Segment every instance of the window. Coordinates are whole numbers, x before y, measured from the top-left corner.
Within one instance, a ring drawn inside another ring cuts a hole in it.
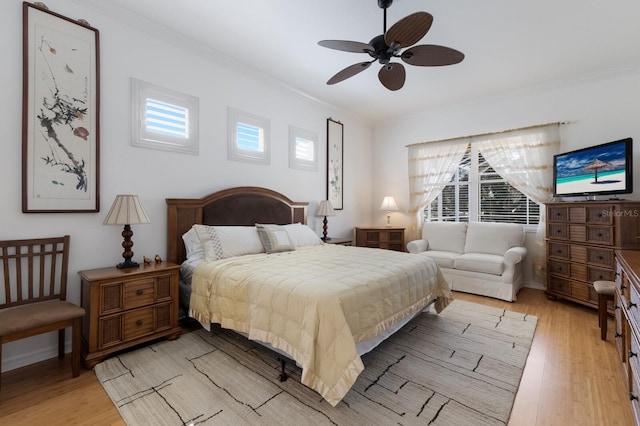
[[[250,162],[262,164],[270,164],[270,125],[269,120],[252,114],[237,110],[232,108],[228,108],[228,156],[230,160]]]
[[[292,126],[289,126],[289,167],[302,170],[317,171],[318,167],[317,154],[318,149],[317,138],[317,134],[313,132]]]
[[[132,78],[132,100],[134,120],[132,127],[132,145],[136,146],[198,154],[198,134],[197,130],[198,104],[198,98],[183,94]]]
[[[424,220],[437,221],[444,221],[467,222],[471,221],[516,223],[532,225],[538,224],[540,216],[540,207],[502,178],[485,160],[474,144],[469,144],[465,153],[450,183],[446,185],[442,192],[424,211]]]

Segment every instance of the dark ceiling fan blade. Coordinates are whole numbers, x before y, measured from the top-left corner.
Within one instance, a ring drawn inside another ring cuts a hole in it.
[[[389,63],[383,66],[382,66],[378,74],[378,77],[381,83],[388,89],[394,91],[398,90],[402,88],[404,84],[406,76],[406,72],[404,66],[399,63]]]
[[[417,12],[403,18],[391,27],[385,34],[385,41],[388,46],[398,48],[402,48],[410,46],[414,44],[424,37],[431,27],[433,20],[433,16],[426,12]]]
[[[439,66],[450,65],[458,63],[464,59],[465,55],[457,50],[443,46],[435,45],[419,45],[408,49],[401,54],[401,59],[408,64],[419,66]]]
[[[327,81],[327,84],[330,85],[335,84],[353,76],[363,71],[369,67],[372,62],[360,62],[362,63],[357,63],[347,67],[335,74],[332,78]]]
[[[360,42],[340,40],[323,40],[318,42],[319,45],[328,48],[342,51],[360,53],[366,53],[373,52],[374,49],[368,44]]]

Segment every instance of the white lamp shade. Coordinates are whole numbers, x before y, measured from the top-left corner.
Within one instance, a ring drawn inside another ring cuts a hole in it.
[[[316,212],[316,216],[335,216],[335,212],[329,200],[322,200],[320,203]]]
[[[106,225],[119,225],[142,224],[146,224],[151,223],[148,216],[139,200],[137,195],[117,195],[110,210],[107,215],[103,223]]]
[[[399,209],[398,208],[394,199],[392,196],[385,196],[380,207],[380,210],[392,211],[396,211]]]

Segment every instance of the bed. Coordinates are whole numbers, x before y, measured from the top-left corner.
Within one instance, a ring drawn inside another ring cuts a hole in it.
[[[168,260],[181,264],[183,277],[190,276],[188,303],[188,314],[206,327],[211,323],[239,332],[293,360],[302,368],[301,382],[316,391],[334,407],[344,397],[364,368],[360,357],[432,304],[439,313],[452,300],[449,288],[436,264],[405,253],[376,249],[325,244],[306,224],[308,202],[294,202],[278,192],[258,187],[239,187],[223,190],[198,199],[168,199]],[[195,262],[192,240],[201,243],[198,258]]]

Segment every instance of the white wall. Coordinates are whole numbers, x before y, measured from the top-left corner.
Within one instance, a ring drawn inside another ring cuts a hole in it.
[[[159,30],[139,21],[136,28],[125,24],[126,18],[84,8],[81,1],[51,0],[46,2],[49,9],[74,19],[83,18],[100,31],[100,61],[101,83],[100,212],[88,214],[22,214],[21,204],[22,1],[6,0],[0,3],[0,34],[4,48],[0,77],[2,140],[0,198],[1,240],[70,234],[71,240],[68,299],[79,304],[80,290],[79,270],[113,265],[122,261],[121,228],[101,225],[116,193],[137,193],[152,221],[150,225],[133,226],[134,260],[141,261],[142,256],[166,255],[166,198],[199,197],[224,188],[243,185],[262,186],[281,192],[295,201],[309,201],[309,224],[320,235],[322,231],[321,220],[313,216],[317,203],[326,197],[326,118],[331,117],[344,123],[344,209],[329,219],[329,233],[333,236],[350,236],[354,225],[371,222],[372,127],[357,117],[303,97],[263,76],[256,70],[245,70],[232,62],[170,34],[159,36]],[[130,77],[196,96],[200,103],[200,151],[198,156],[134,147],[130,143]],[[227,105],[271,120],[272,165],[264,166],[227,161]],[[321,146],[318,172],[301,171],[288,168],[288,134],[289,124],[316,132]],[[55,335],[49,334],[3,345],[3,371],[56,356]]]
[[[637,166],[640,155],[640,123],[637,104],[640,97],[640,72],[636,70],[627,70],[607,75],[590,76],[558,84],[536,87],[464,104],[448,106],[423,112],[417,115],[378,124],[374,131],[374,170],[372,213],[377,225],[382,225],[386,219],[385,214],[377,209],[376,200],[382,200],[383,195],[394,195],[401,211],[393,214],[392,219],[395,225],[408,227],[409,219],[407,214],[409,203],[407,152],[406,145],[443,139],[505,130],[550,122],[568,122],[560,127],[562,143],[561,152],[629,137],[634,138],[635,192],[625,198],[640,200],[640,171]],[[531,262],[525,265],[525,280],[528,286],[541,287],[545,284],[532,276]],[[526,242],[531,250],[534,239],[529,234]]]

